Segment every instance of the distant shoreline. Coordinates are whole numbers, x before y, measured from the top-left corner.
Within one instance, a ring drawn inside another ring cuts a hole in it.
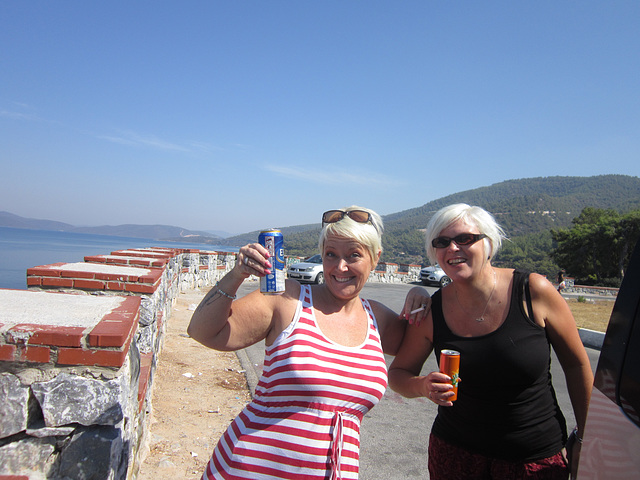
[[[86,256],[109,254],[114,251],[136,248],[155,247],[194,249],[214,251],[237,252],[238,248],[228,246],[157,240],[155,239],[75,232],[40,229],[19,228],[0,226],[0,288],[26,290],[26,270],[36,266],[62,262],[66,263],[83,262]]]

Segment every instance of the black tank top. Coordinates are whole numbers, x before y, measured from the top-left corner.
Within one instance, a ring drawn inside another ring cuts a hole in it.
[[[489,457],[525,462],[553,456],[561,450],[566,440],[566,423],[558,404],[551,380],[550,365],[550,345],[544,329],[529,319],[523,307],[523,290],[529,276],[527,272],[515,270],[508,314],[503,324],[495,331],[479,337],[459,337],[450,330],[443,316],[441,291],[433,295],[432,305],[434,350],[439,363],[440,350],[451,349],[461,352],[458,399],[452,407],[440,407],[432,428],[433,434],[455,445]]]

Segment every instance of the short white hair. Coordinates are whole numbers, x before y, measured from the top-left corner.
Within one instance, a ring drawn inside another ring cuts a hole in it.
[[[440,235],[441,232],[458,221],[463,221],[469,225],[477,227],[480,233],[487,235],[483,240],[486,259],[492,259],[500,249],[502,244],[503,239],[507,238],[505,233],[501,226],[497,223],[493,215],[482,208],[477,206],[470,206],[463,203],[459,203],[444,207],[437,211],[429,221],[426,230],[426,247],[427,255],[432,264],[436,264],[436,248],[432,246],[433,239]]]
[[[321,231],[318,244],[321,254],[323,253],[324,245],[328,237],[331,236],[353,239],[366,247],[370,255],[373,264],[377,264],[378,254],[382,252],[382,234],[384,229],[381,217],[373,210],[357,206],[351,206],[340,210],[347,212],[354,210],[360,210],[368,212],[370,216],[370,222],[364,223],[357,222],[345,215],[340,221],[324,225]]]

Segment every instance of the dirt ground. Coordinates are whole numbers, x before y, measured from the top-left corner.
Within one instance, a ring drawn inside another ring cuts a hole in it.
[[[235,353],[219,352],[206,348],[187,336],[186,330],[194,308],[205,295],[206,291],[191,291],[180,294],[174,307],[168,323],[164,347],[161,353],[152,392],[152,412],[148,452],[142,464],[137,479],[142,480],[154,480],[199,479],[220,436],[231,421],[251,399],[245,376]]]
[[[153,408],[148,452],[140,468],[137,480],[152,480],[199,479],[220,436],[232,420],[251,399],[244,373],[235,353],[222,353],[206,348],[187,336],[186,331],[193,309],[205,295],[206,291],[191,291],[180,294],[169,319],[164,347],[160,357],[153,388]],[[579,327],[605,332],[614,302],[610,300],[580,303],[574,300],[567,300]]]
[[[603,332],[605,332],[609,321],[614,304],[614,299],[610,299],[582,302],[572,299],[567,301],[576,321],[577,327]]]

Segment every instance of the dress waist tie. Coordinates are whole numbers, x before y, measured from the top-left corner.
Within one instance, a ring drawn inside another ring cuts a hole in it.
[[[333,419],[333,428],[331,450],[331,480],[342,480],[341,469],[341,459],[343,444],[343,412],[336,412]]]

